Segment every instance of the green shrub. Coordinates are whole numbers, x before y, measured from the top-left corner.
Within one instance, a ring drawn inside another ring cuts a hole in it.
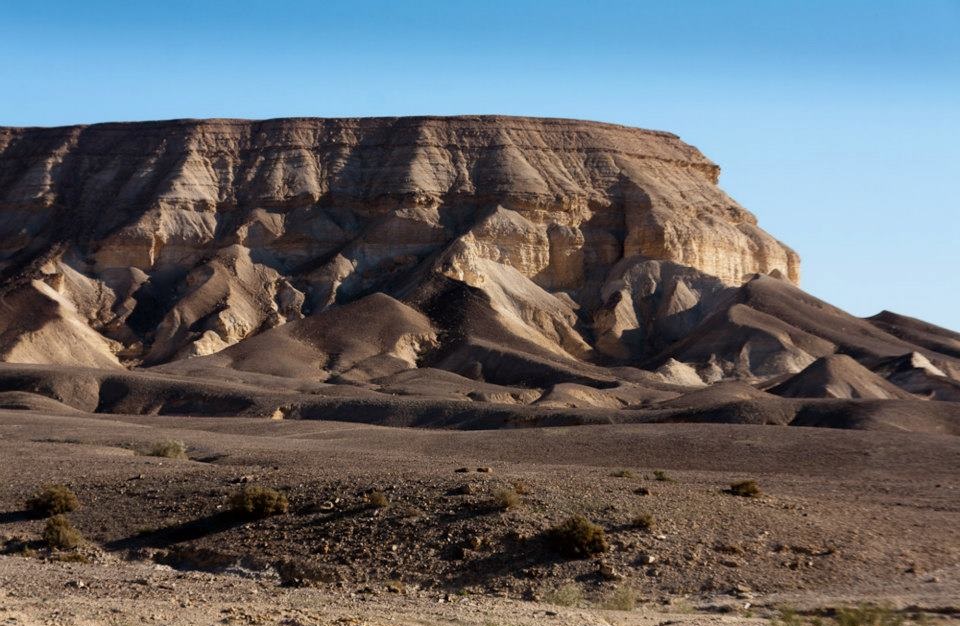
[[[186,453],[187,447],[182,441],[170,440],[157,441],[143,453],[148,456],[172,459],[187,459]]]
[[[584,558],[607,551],[609,547],[602,527],[591,522],[581,515],[576,515],[547,531],[547,538],[554,548],[563,555],[573,558]]]
[[[521,499],[518,493],[514,489],[506,488],[496,490],[493,494],[493,502],[496,508],[503,510],[508,510],[518,507],[521,503]]]
[[[558,606],[571,607],[579,605],[583,600],[583,594],[579,586],[573,583],[569,583],[547,591],[543,596],[544,602]]]
[[[230,505],[232,512],[241,517],[259,519],[286,513],[289,507],[288,501],[285,495],[273,489],[256,486],[246,486],[231,496]]]
[[[43,531],[42,536],[43,540],[51,549],[66,550],[71,550],[77,547],[83,543],[83,539],[80,533],[72,526],[67,518],[59,514],[49,518]]]
[[[78,498],[69,488],[61,484],[43,486],[26,504],[27,509],[39,516],[44,517],[71,512],[78,509],[80,505]]]
[[[732,483],[728,492],[733,495],[743,497],[758,497],[761,493],[759,487],[755,481],[749,480]]]
[[[654,519],[652,515],[648,513],[639,515],[633,519],[632,524],[637,529],[647,532],[653,531],[654,525]]]

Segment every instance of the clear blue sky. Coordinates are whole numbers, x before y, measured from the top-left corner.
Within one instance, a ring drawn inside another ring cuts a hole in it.
[[[753,0],[570,2],[420,0],[405,2],[342,2],[24,1],[0,0],[0,125],[47,125],[185,117],[343,116],[488,113],[585,118],[674,131],[723,166],[722,186],[758,217],[762,226],[795,248],[802,258],[805,289],[860,316],[887,308],[960,330],[960,0]]]

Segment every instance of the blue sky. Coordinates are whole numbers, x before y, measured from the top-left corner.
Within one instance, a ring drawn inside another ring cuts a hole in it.
[[[721,186],[758,216],[761,226],[796,249],[803,259],[803,285],[808,291],[860,316],[886,308],[960,330],[960,0],[849,1],[729,0],[654,2],[477,1],[345,2],[188,2],[0,1],[0,125],[45,125],[185,117],[268,117],[491,113],[582,118],[674,131],[722,166]]]

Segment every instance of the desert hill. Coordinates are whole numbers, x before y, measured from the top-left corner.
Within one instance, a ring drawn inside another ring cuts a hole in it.
[[[861,320],[800,290],[799,256],[757,226],[757,219],[718,188],[719,167],[673,134],[574,120],[478,116],[356,119],[186,120],[46,128],[0,128],[0,386],[10,407],[60,407],[88,412],[231,415],[341,419],[387,424],[481,428],[524,425],[661,421],[722,421],[958,432],[960,335],[892,312]]]

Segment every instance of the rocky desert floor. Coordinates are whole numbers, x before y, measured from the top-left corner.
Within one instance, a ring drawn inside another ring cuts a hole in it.
[[[654,624],[763,623],[793,609],[806,618],[833,615],[838,608],[875,604],[928,624],[960,619],[960,439],[951,436],[727,424],[642,424],[484,431],[417,430],[320,421],[46,414],[33,411],[3,411],[0,424],[0,624],[201,623],[284,624]],[[45,521],[27,513],[24,502],[42,485],[65,484],[79,497],[80,507],[67,516],[87,542],[75,552],[50,551],[40,540]],[[547,530],[578,513],[604,528],[609,550],[589,558],[568,559],[549,538]],[[239,519],[229,511],[230,495],[255,484],[285,493],[290,511],[260,520]],[[183,441],[188,458],[170,459],[144,454],[154,443]],[[732,482],[753,479],[761,489],[760,497],[738,497],[726,492]]]

